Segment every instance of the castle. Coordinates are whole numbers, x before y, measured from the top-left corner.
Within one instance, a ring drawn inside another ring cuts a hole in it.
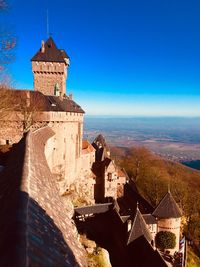
[[[102,201],[106,197],[110,197],[117,198],[120,184],[122,189],[126,181],[125,173],[117,171],[113,177],[106,178],[101,175],[101,179],[105,182],[97,182],[97,177],[91,169],[96,160],[99,161],[95,155],[96,148],[90,144],[87,140],[83,140],[83,121],[84,111],[78,104],[74,102],[71,95],[66,96],[66,84],[68,68],[70,63],[69,55],[62,49],[58,49],[51,36],[46,42],[42,41],[41,47],[31,60],[34,80],[34,91],[26,90],[9,90],[7,93],[12,102],[13,110],[9,112],[9,116],[3,118],[1,122],[0,144],[11,144],[19,142],[25,132],[31,130],[33,131],[48,125],[54,131],[54,136],[47,141],[48,143],[45,149],[45,153],[50,170],[54,175],[58,177],[59,183],[60,193],[64,194],[72,190],[76,190],[80,195],[83,190],[90,200]],[[109,166],[104,167],[104,170],[108,170],[113,162],[111,160]],[[103,192],[97,188],[104,186]],[[117,170],[112,168],[114,173]],[[105,181],[109,181],[107,185]],[[120,175],[123,176],[121,180]]]
[[[128,182],[128,177],[125,171],[117,166],[110,156],[110,152],[104,138],[100,135],[96,138],[92,144],[87,140],[83,140],[83,124],[84,110],[72,99],[72,95],[67,96],[66,91],[66,84],[68,68],[70,63],[69,57],[65,51],[57,48],[51,36],[46,42],[42,42],[41,49],[32,57],[32,68],[34,79],[34,91],[26,90],[9,90],[8,93],[13,100],[12,104],[13,108],[8,113],[6,118],[1,119],[0,144],[11,144],[18,143],[24,134],[30,130],[35,134],[40,129],[47,126],[51,129],[53,133],[46,141],[44,148],[44,153],[51,173],[58,179],[60,194],[63,195],[75,190],[81,195],[84,191],[91,203],[95,202],[100,203],[124,196],[124,185]],[[146,214],[142,215],[138,208],[134,216],[129,213],[122,223],[127,224],[128,238],[127,245],[131,245],[133,241],[142,236],[154,247],[155,234],[160,231],[168,231],[173,232],[176,236],[176,246],[174,251],[179,249],[180,223],[181,213],[169,191],[155,210],[150,214]]]

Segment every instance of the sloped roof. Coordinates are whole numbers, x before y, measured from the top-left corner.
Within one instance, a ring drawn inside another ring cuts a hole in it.
[[[182,215],[180,210],[172,195],[171,196],[171,192],[167,192],[167,193],[162,199],[152,214],[154,217],[163,218],[180,218]]]
[[[13,109],[17,111],[19,111],[24,108],[24,105],[27,105],[27,102],[29,98],[30,102],[29,108],[34,110],[35,111],[50,111],[69,112],[80,113],[84,113],[83,109],[77,104],[72,100],[67,97],[61,98],[57,96],[49,96],[45,95],[38,91],[24,90],[8,90],[7,93],[9,95],[10,99],[10,103]]]
[[[96,139],[92,142],[99,146],[106,147],[107,145],[104,137],[102,137],[104,136],[100,134],[95,138]]]
[[[82,153],[85,154],[90,153],[95,151],[94,147],[92,146],[88,140],[83,140],[82,143]]]
[[[35,61],[52,62],[59,62],[66,63],[65,59],[69,59],[69,57],[66,52],[62,49],[58,49],[56,46],[55,42],[53,40],[51,36],[45,43],[44,46],[44,51],[43,53],[41,47],[38,52],[32,57],[31,61]]]
[[[143,214],[143,217],[147,225],[148,224],[156,224],[157,222],[155,217],[150,214]]]
[[[136,240],[128,245],[128,251],[129,251],[128,255],[130,263],[132,263],[131,267],[132,265],[133,267],[133,262],[135,267],[145,267],[149,266],[158,267],[165,267],[169,266],[167,264],[157,250],[154,250],[154,249],[145,238],[143,235]]]
[[[105,203],[103,204],[98,204],[87,206],[85,206],[77,208],[74,209],[75,215],[80,215],[95,214],[104,213],[108,211],[113,208],[113,203]]]
[[[51,106],[50,110],[53,111],[62,111],[71,112],[80,113],[84,113],[83,109],[75,102],[67,97],[66,97],[62,99],[60,97],[54,96],[44,96],[46,99],[47,100],[50,102]]]
[[[129,244],[140,237],[143,236],[147,239],[147,241],[151,242],[152,238],[150,231],[148,229],[144,219],[138,208],[137,207],[136,212],[131,229],[129,235],[127,243],[127,245]]]

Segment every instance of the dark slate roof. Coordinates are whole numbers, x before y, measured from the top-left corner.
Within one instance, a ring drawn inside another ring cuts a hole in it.
[[[157,250],[154,250],[153,248],[145,238],[143,235],[136,240],[128,245],[128,251],[129,251],[128,255],[130,263],[132,263],[132,267],[134,262],[134,267],[145,267],[149,266],[158,267],[165,267],[169,266],[167,264]]]
[[[106,203],[104,204],[99,204],[87,206],[84,206],[79,208],[75,208],[75,215],[80,215],[95,214],[104,213],[108,211],[113,208],[113,203]]]
[[[33,57],[31,60],[31,61],[35,61],[52,62],[61,62],[66,63],[65,58],[69,59],[69,57],[66,52],[62,49],[58,49],[51,36],[46,42],[44,46],[45,49],[44,54],[41,50],[41,47],[39,50]]]
[[[168,192],[162,199],[152,214],[154,217],[161,218],[180,218],[182,215],[180,210],[178,206],[170,192]]]
[[[155,217],[150,214],[143,214],[143,217],[147,225],[148,224],[156,224],[157,222]]]
[[[95,139],[93,142],[95,144],[99,147],[99,146],[106,147],[107,147],[107,145],[104,137],[102,136],[104,135],[99,134]]]
[[[138,238],[142,236],[144,236],[147,240],[147,241],[151,242],[152,241],[152,237],[150,231],[148,229],[144,219],[138,208],[137,207],[136,212],[131,229],[129,235],[128,239],[127,244],[129,244]]]
[[[109,151],[109,147],[107,145],[104,137],[100,134],[95,138],[95,139],[92,144],[96,151],[95,154],[96,161],[101,161],[105,159],[105,158],[109,158],[108,151]]]
[[[83,109],[81,107],[68,97],[65,97],[61,98],[57,96],[49,96],[45,95],[38,91],[20,90],[8,90],[8,94],[10,95],[11,103],[12,107],[13,106],[14,110],[20,111],[22,108],[24,111],[24,105],[28,104],[27,103],[27,99],[29,98],[30,100],[30,104],[29,108],[31,111],[31,109],[35,111],[50,111],[69,112],[80,113],[84,113]]]
[[[60,97],[54,96],[44,96],[47,98],[51,105],[51,111],[62,111],[71,112],[80,113],[84,113],[83,109],[75,102],[67,97],[66,97],[62,99]]]
[[[129,180],[129,182],[125,184],[124,189],[124,193],[123,197],[118,200],[118,201],[120,208],[120,214],[123,215],[130,215],[134,213],[135,215],[135,209],[137,205],[137,201],[139,204],[139,208],[143,215],[144,214],[151,214],[153,211],[154,210],[152,206],[139,194],[135,185],[133,182],[134,181]],[[132,185],[133,183],[133,187]]]
[[[129,215],[128,215],[126,216],[120,216],[121,219],[124,224],[130,217]]]

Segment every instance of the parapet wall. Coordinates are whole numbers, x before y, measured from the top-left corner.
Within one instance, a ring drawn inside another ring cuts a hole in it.
[[[34,132],[30,132],[25,139],[23,138],[21,142],[15,146],[15,154],[8,166],[1,174],[1,195],[3,196],[0,200],[1,213],[0,220],[1,231],[0,242],[0,266],[41,266],[39,267],[47,266],[51,267],[56,266],[87,266],[85,252],[78,240],[78,233],[70,218],[73,212],[73,209],[70,203],[60,196],[53,176],[48,166],[44,153],[45,145],[48,139],[55,134],[49,127],[45,127]],[[12,244],[8,244],[8,240],[12,240]],[[15,161],[19,161],[16,165]],[[16,171],[18,167],[20,170]],[[5,211],[2,215],[3,210]]]

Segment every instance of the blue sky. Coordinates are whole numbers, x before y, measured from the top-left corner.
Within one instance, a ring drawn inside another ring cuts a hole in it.
[[[104,115],[141,115],[200,116],[200,0],[142,0],[138,1],[132,0],[65,0],[50,1],[32,0],[28,1],[22,0],[10,0],[11,7],[6,16],[10,26],[17,35],[18,43],[16,50],[16,60],[10,67],[15,86],[19,88],[33,88],[33,80],[30,59],[39,48],[42,39],[47,40],[46,25],[46,11],[48,7],[49,19],[49,27],[53,38],[59,48],[64,48],[72,59],[67,84],[67,93],[72,92],[76,101],[86,110],[87,114]]]

